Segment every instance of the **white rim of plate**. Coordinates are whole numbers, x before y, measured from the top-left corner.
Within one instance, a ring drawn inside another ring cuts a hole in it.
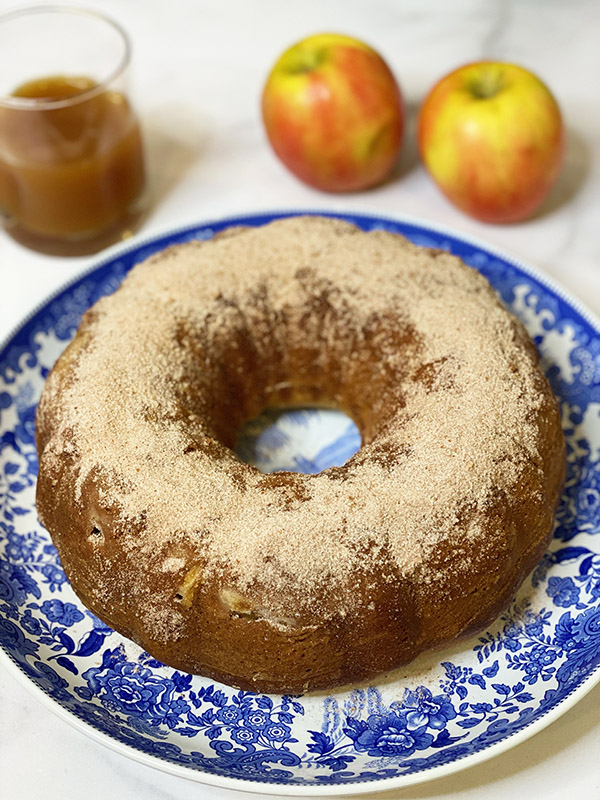
[[[532,720],[518,732],[486,747],[476,753],[459,757],[451,762],[408,775],[363,782],[302,786],[254,781],[241,778],[225,777],[179,765],[142,752],[132,746],[121,743],[77,717],[30,680],[4,649],[0,647],[0,662],[27,691],[60,718],[90,738],[125,757],[172,775],[215,787],[252,793],[280,796],[326,796],[355,795],[380,792],[412,786],[460,772],[510,750],[545,729],[579,702],[600,682],[600,663],[585,680],[542,717]],[[359,209],[325,208],[284,208],[234,213],[218,218],[165,229],[148,236],[136,236],[124,243],[118,243],[107,249],[98,260],[84,268],[36,305],[0,343],[1,353],[19,330],[36,316],[45,306],[83,278],[120,256],[150,245],[160,239],[181,234],[196,229],[237,222],[242,217],[261,218],[325,214],[340,217],[357,217],[413,226],[462,241],[504,261],[534,278],[574,309],[600,334],[600,319],[584,304],[568,292],[559,282],[532,266],[475,236],[411,215],[388,215]]]

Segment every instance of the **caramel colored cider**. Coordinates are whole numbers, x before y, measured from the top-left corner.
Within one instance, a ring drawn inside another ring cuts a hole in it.
[[[41,101],[24,107],[0,105],[0,209],[22,229],[36,236],[62,240],[86,239],[119,225],[143,191],[144,169],[142,143],[137,119],[126,97],[118,92],[101,89],[87,77],[55,76],[32,81],[22,85],[13,93],[14,97]]]

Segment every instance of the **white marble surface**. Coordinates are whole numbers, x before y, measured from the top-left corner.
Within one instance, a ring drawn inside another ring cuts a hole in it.
[[[293,5],[276,0],[97,0],[96,5],[118,19],[131,32],[135,49],[134,78],[138,106],[147,135],[154,199],[153,210],[141,234],[230,213],[287,207],[357,209],[388,214],[411,214],[476,235],[549,273],[600,315],[600,105],[598,101],[600,5],[594,0],[494,0],[308,0]],[[264,139],[258,104],[262,84],[273,60],[287,45],[307,34],[335,29],[367,40],[385,56],[401,83],[411,114],[435,80],[460,63],[484,57],[512,60],[536,71],[552,88],[561,104],[570,134],[565,169],[556,189],[536,218],[525,223],[501,227],[476,223],[448,205],[417,162],[410,125],[397,177],[381,188],[345,197],[321,195],[296,181],[274,158]],[[119,797],[170,800],[190,798],[240,798],[240,793],[211,788],[157,772],[96,744],[49,712],[4,670],[0,669],[0,796],[12,800]],[[600,797],[600,686],[552,725],[515,749],[458,774],[380,796],[405,800],[423,798],[507,800],[523,796],[553,800]],[[0,340],[35,306],[92,259],[52,259],[27,251],[0,233]],[[0,0],[0,11],[14,7],[12,0]]]

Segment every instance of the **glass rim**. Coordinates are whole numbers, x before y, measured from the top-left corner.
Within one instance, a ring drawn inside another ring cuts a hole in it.
[[[124,72],[131,60],[131,41],[123,27],[108,15],[88,7],[65,4],[53,4],[43,5],[34,4],[15,9],[0,14],[0,28],[6,23],[18,18],[38,14],[71,14],[83,17],[92,18],[108,25],[120,36],[123,46],[123,53],[114,69],[97,84],[70,97],[57,100],[17,97],[9,95],[0,95],[0,107],[10,108],[16,110],[49,110],[69,107],[88,100],[106,91],[107,87]]]

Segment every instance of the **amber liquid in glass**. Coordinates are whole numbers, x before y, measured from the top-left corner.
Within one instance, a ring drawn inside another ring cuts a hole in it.
[[[40,250],[65,254],[92,252],[123,236],[124,230],[140,219],[140,211],[132,209],[141,196],[144,188],[144,163],[140,128],[132,108],[124,95],[110,90],[100,90],[87,96],[83,94],[98,88],[90,78],[55,76],[27,82],[14,91],[13,96],[46,102],[74,99],[57,108],[33,104],[29,108],[0,107],[0,209],[8,218],[7,230],[17,239]]]

